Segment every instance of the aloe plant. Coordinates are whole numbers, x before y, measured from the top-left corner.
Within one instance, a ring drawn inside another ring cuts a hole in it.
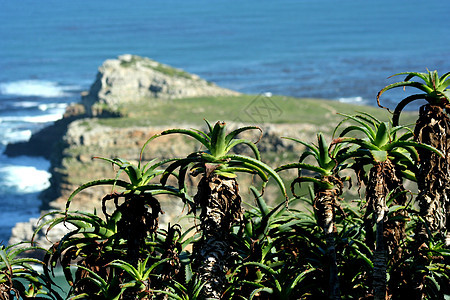
[[[366,184],[366,203],[367,207],[365,217],[367,240],[368,246],[374,249],[373,260],[373,287],[375,299],[386,299],[386,285],[387,251],[393,258],[402,254],[393,252],[405,236],[404,222],[387,224],[389,209],[387,205],[389,198],[393,197],[393,204],[404,207],[407,201],[403,184],[403,177],[414,178],[410,171],[418,159],[417,148],[427,149],[437,154],[442,155],[439,151],[428,145],[421,144],[411,140],[412,134],[407,128],[400,126],[392,127],[388,124],[366,114],[361,114],[354,116],[347,116],[336,128],[337,131],[345,121],[352,120],[360,126],[351,125],[343,129],[339,138],[335,139],[331,144],[339,144],[344,143],[357,146],[354,150],[345,155],[356,160],[354,167],[357,171],[358,178],[364,178],[364,165],[371,165]],[[363,134],[363,138],[342,137],[353,131]],[[376,224],[376,243],[370,235],[371,228]],[[368,217],[372,216],[372,220]]]
[[[420,209],[420,214],[424,222],[418,224],[416,231],[416,248],[422,247],[430,237],[427,228],[433,231],[439,231],[446,242],[448,248],[450,244],[450,119],[447,114],[450,102],[450,94],[448,90],[450,83],[450,71],[441,76],[435,71],[427,71],[427,73],[411,72],[401,72],[392,76],[406,75],[405,80],[388,85],[381,90],[377,96],[378,105],[382,107],[380,103],[380,96],[388,90],[399,87],[410,87],[420,90],[421,93],[408,96],[399,102],[394,111],[393,118],[394,125],[398,124],[400,115],[405,106],[414,101],[421,99],[426,100],[426,104],[421,106],[419,110],[419,117],[414,128],[414,138],[418,142],[430,145],[439,150],[444,155],[442,156],[426,149],[419,149],[419,167],[416,174],[419,192],[417,199]],[[422,277],[418,276],[415,289],[420,297],[423,284]],[[416,256],[417,264],[422,265],[426,263],[421,256]],[[412,81],[415,77],[419,81]]]
[[[177,281],[172,279],[171,281],[167,283],[164,290],[152,290],[151,292],[155,294],[164,295],[170,299],[179,300],[192,300],[203,299],[202,295],[202,291],[206,283],[200,281],[197,275],[192,272],[191,264],[186,264],[184,268],[184,275],[181,280]]]
[[[120,282],[118,277],[115,277],[111,280],[106,280],[90,269],[81,265],[77,265],[76,267],[78,271],[82,271],[86,272],[87,276],[83,277],[77,284],[81,284],[81,283],[85,286],[91,285],[96,287],[98,291],[94,291],[94,288],[84,292],[80,292],[70,298],[71,300],[80,299],[88,299],[90,298],[119,300],[128,288],[125,286],[120,286]],[[84,283],[88,281],[88,284]]]
[[[445,155],[442,157],[426,150],[419,150],[420,164],[417,176],[420,194],[418,198],[422,216],[425,220],[428,226],[434,230],[440,230],[445,229],[450,235],[450,156],[449,152],[450,146],[450,120],[446,112],[449,107],[450,101],[450,94],[447,88],[450,84],[450,71],[439,77],[437,71],[428,71],[427,73],[407,72],[399,73],[392,76],[406,75],[406,78],[402,81],[388,85],[379,92],[377,98],[379,104],[380,95],[389,90],[398,87],[412,87],[421,90],[423,93],[411,95],[400,101],[394,111],[393,120],[394,125],[398,123],[400,114],[406,105],[416,100],[423,99],[427,101],[420,109],[414,132],[415,140],[422,143],[428,144],[441,151]],[[425,229],[422,225],[419,234],[424,239],[426,235]],[[420,79],[424,82],[411,81],[415,77]],[[447,242],[450,243],[450,237]]]
[[[88,188],[103,185],[108,185],[114,188],[118,187],[124,190],[120,193],[116,193],[112,192],[110,196],[103,199],[102,202],[103,212],[107,217],[105,202],[112,199],[133,194],[141,194],[147,192],[151,192],[152,195],[163,194],[169,194],[177,196],[181,196],[180,191],[167,185],[163,187],[160,183],[152,184],[150,181],[163,173],[163,170],[157,169],[162,166],[162,165],[171,161],[171,159],[155,163],[156,159],[151,160],[144,165],[142,165],[142,154],[137,166],[128,161],[118,158],[111,159],[100,157],[94,157],[110,163],[114,166],[116,166],[120,169],[116,172],[115,178],[94,180],[83,184],[74,191],[71,194],[66,202],[66,211],[68,210],[72,201],[78,193]],[[126,181],[119,179],[120,175],[124,172],[130,181]]]
[[[243,223],[238,232],[233,233],[234,242],[239,245],[234,250],[240,252],[241,257],[245,258],[245,260],[262,262],[265,258],[264,253],[268,254],[270,250],[272,241],[268,240],[272,231],[277,230],[277,228],[289,220],[290,216],[286,211],[286,205],[282,202],[273,207],[269,207],[266,203],[261,193],[253,186],[249,188],[256,201],[256,206],[250,204],[246,204],[252,209],[246,211],[243,216]],[[293,199],[288,202],[291,203],[298,199]]]
[[[380,98],[383,93],[391,89],[399,87],[409,87],[416,88],[422,91],[423,93],[409,96],[399,102],[394,110],[393,119],[393,126],[399,125],[399,117],[404,108],[409,104],[414,101],[422,99],[427,101],[428,105],[441,107],[442,109],[446,109],[450,103],[449,93],[446,88],[450,85],[450,71],[441,76],[438,75],[437,71],[428,71],[427,73],[411,72],[403,72],[395,74],[389,77],[390,78],[395,76],[406,75],[405,80],[388,85],[379,91],[377,95],[377,102],[380,107],[385,108],[380,103]],[[417,77],[423,81],[423,82],[412,81],[413,77]]]
[[[94,214],[82,212],[62,212],[54,211],[42,216],[41,220],[49,219],[40,223],[35,232],[39,232],[41,229],[47,227],[47,232],[51,230],[59,224],[65,224],[71,230],[56,243],[51,248],[44,257],[45,268],[44,273],[49,277],[49,272],[53,273],[56,268],[61,264],[66,281],[74,288],[68,293],[74,295],[88,293],[97,293],[97,287],[83,278],[91,276],[87,269],[95,271],[97,275],[108,281],[117,274],[111,274],[109,269],[104,267],[108,263],[116,258],[125,257],[126,253],[126,241],[120,241],[117,237],[117,223],[121,216],[120,212],[114,213],[107,221]],[[77,265],[82,266],[86,269],[78,268],[74,275],[72,272],[73,259],[77,259]]]
[[[284,268],[275,269],[263,263],[253,262],[247,262],[239,266],[235,272],[242,268],[246,267],[250,269],[250,272],[260,272],[261,278],[258,283],[253,283],[254,288],[248,299],[261,299],[261,294],[268,294],[270,299],[290,300],[293,299],[301,299],[308,296],[308,292],[304,292],[303,294],[298,294],[299,289],[297,288],[304,282],[302,282],[308,274],[316,270],[312,267],[296,275],[291,279],[291,275],[289,271]]]
[[[336,240],[336,247],[338,256],[339,270],[339,275],[341,286],[341,292],[344,297],[348,295],[358,299],[363,299],[372,294],[373,253],[372,249],[366,245],[365,241],[364,214],[362,210],[358,209],[354,202],[361,202],[361,199],[351,201],[348,200],[342,203],[343,214],[339,214],[337,219],[338,229],[338,234]]]
[[[293,163],[282,166],[276,169],[277,172],[294,168],[298,170],[298,177],[292,182],[291,187],[292,192],[295,196],[295,185],[307,182],[313,182],[315,196],[313,205],[318,222],[324,233],[327,244],[327,254],[329,258],[329,289],[328,293],[330,299],[340,299],[340,294],[338,274],[335,247],[335,236],[336,232],[335,219],[335,211],[339,206],[338,198],[342,195],[343,189],[343,183],[346,179],[339,176],[338,172],[345,167],[344,162],[347,157],[342,155],[346,153],[346,149],[341,149],[341,145],[329,148],[322,133],[317,134],[317,145],[306,143],[297,139],[289,138],[306,146],[307,150],[301,155],[298,163]],[[317,175],[313,177],[302,175],[302,170],[307,170]],[[308,164],[303,161],[309,157],[313,157],[315,165]]]
[[[194,212],[197,207],[201,208],[200,219],[201,223],[202,239],[194,246],[194,263],[195,269],[199,274],[199,280],[206,283],[203,289],[203,296],[212,299],[219,299],[225,289],[226,281],[225,275],[229,267],[230,253],[229,234],[232,224],[241,218],[241,200],[236,179],[236,173],[240,172],[256,174],[266,183],[271,175],[274,179],[286,197],[286,191],[282,180],[274,170],[260,160],[260,154],[255,144],[249,140],[236,138],[238,134],[248,130],[262,130],[258,127],[254,126],[241,127],[227,134],[225,122],[217,122],[213,127],[207,120],[208,132],[185,129],[168,129],[152,137],[144,144],[146,145],[156,138],[171,134],[180,134],[190,136],[202,145],[206,149],[189,154],[186,158],[177,159],[168,166],[161,178],[161,183],[165,184],[172,173],[179,167],[178,181],[180,189],[184,188],[185,178],[189,170],[193,176],[201,174],[202,176],[198,185],[197,193],[192,204]],[[247,145],[252,151],[256,158],[229,153],[236,145]]]
[[[158,169],[161,165],[171,161],[169,160],[156,163],[152,160],[142,166],[140,158],[138,165],[136,166],[129,162],[118,158],[115,159],[99,158],[120,167],[114,179],[105,179],[92,181],[82,185],[71,194],[66,205],[66,210],[68,209],[71,201],[79,192],[87,188],[99,185],[110,185],[114,187],[122,187],[124,191],[118,192],[113,191],[111,194],[105,196],[102,201],[104,214],[108,216],[105,207],[105,201],[114,200],[116,207],[121,213],[121,218],[118,222],[118,232],[128,242],[128,260],[131,262],[137,262],[140,258],[139,250],[144,246],[144,241],[147,235],[155,232],[158,226],[158,218],[162,211],[159,201],[155,197],[156,195],[165,194],[176,196],[185,199],[185,195],[177,189],[170,186],[157,183],[152,184],[150,181],[164,172]],[[130,181],[119,180],[119,175],[124,171]],[[121,197],[125,200],[122,204],[116,205]]]
[[[318,262],[323,256],[318,233],[318,228],[312,212],[306,213],[301,212],[294,207],[298,202],[308,200],[301,198],[293,198],[289,200],[289,210],[283,202],[272,207],[267,205],[262,194],[254,187],[249,187],[256,201],[255,205],[248,203],[249,208],[243,215],[244,223],[233,227],[232,241],[234,250],[239,258],[227,277],[230,285],[223,297],[223,299],[275,299],[285,298],[298,299],[302,295],[310,294],[314,297],[322,297],[325,293],[320,293],[322,284],[322,264]],[[264,266],[278,274],[273,277],[258,266]]]
[[[159,260],[148,266],[149,260],[153,261],[153,258],[149,255],[145,260],[139,261],[136,267],[125,261],[119,259],[112,261],[107,265],[111,267],[120,269],[124,271],[129,275],[130,279],[125,282],[121,284],[122,289],[129,289],[133,290],[134,294],[138,299],[147,298],[153,294],[151,289],[149,289],[151,278],[153,274],[155,277],[160,275],[151,273],[159,266],[165,263],[171,259],[169,258]]]
[[[50,299],[62,299],[56,290],[51,288],[51,279],[38,272],[35,267],[43,266],[43,262],[38,259],[23,256],[27,251],[46,250],[33,246],[24,247],[22,243],[5,246],[0,244],[0,299]]]
[[[119,158],[112,159],[96,157],[109,163],[118,168],[114,178],[90,181],[82,185],[73,192],[67,200],[65,213],[61,215],[57,212],[53,212],[47,215],[56,217],[40,225],[38,230],[48,225],[50,229],[61,223],[70,223],[75,227],[51,248],[51,253],[46,259],[48,267],[52,270],[58,261],[62,263],[67,281],[74,286],[71,293],[75,295],[88,294],[95,294],[104,285],[99,285],[101,281],[91,278],[94,271],[109,286],[112,282],[124,283],[128,275],[116,269],[112,270],[108,264],[115,260],[120,259],[135,267],[143,261],[152,251],[152,247],[148,247],[148,242],[156,239],[158,224],[158,217],[163,212],[157,196],[163,194],[179,197],[186,201],[190,198],[173,186],[163,185],[155,180],[164,172],[158,168],[171,160],[159,162],[152,160],[143,165],[141,158],[137,165]],[[113,190],[102,199],[102,209],[105,220],[95,214],[90,214],[79,212],[69,212],[70,205],[77,194],[86,189],[102,185],[109,185]],[[70,269],[73,260],[77,260],[78,269],[73,279]],[[114,208],[112,214],[107,211],[107,201],[114,201]],[[125,298],[130,293],[129,289],[122,292]],[[125,175],[128,180],[122,180],[120,175]],[[153,179],[157,183],[152,183]]]
[[[402,243],[403,252],[402,259],[392,263],[388,267],[391,280],[396,283],[389,286],[394,299],[407,298],[416,299],[420,297],[422,299],[445,299],[449,297],[450,293],[450,267],[448,263],[450,260],[450,251],[442,240],[439,232],[429,232],[430,239],[419,247],[414,239],[414,234],[416,223],[424,222],[418,214],[412,214],[411,219],[408,223],[407,231],[408,236]],[[417,290],[417,283],[420,283],[420,289]],[[423,257],[420,260],[416,257]]]

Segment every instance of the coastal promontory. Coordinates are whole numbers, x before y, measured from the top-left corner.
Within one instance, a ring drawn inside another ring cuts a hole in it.
[[[276,95],[272,95],[267,91],[252,95],[244,94],[220,87],[197,76],[143,57],[128,54],[104,61],[89,91],[82,93],[80,101],[69,106],[63,118],[51,126],[33,135],[29,142],[8,145],[6,155],[39,155],[47,157],[51,162],[51,187],[41,194],[43,212],[63,209],[70,194],[82,184],[95,179],[114,178],[118,170],[102,160],[93,157],[120,158],[136,163],[140,158],[140,149],[149,137],[168,128],[193,128],[204,129],[204,119],[214,122],[218,120],[226,121],[231,129],[247,124],[261,126],[263,134],[261,140],[258,131],[245,137],[258,142],[263,161],[274,167],[283,163],[296,161],[303,146],[280,137],[293,137],[309,142],[314,140],[317,132],[322,130],[329,139],[333,127],[342,118],[335,113],[352,113],[359,108],[352,105],[317,99],[301,99]],[[156,140],[146,147],[142,157],[144,161],[181,157],[200,149],[191,139],[174,136],[167,136]],[[101,212],[101,198],[111,192],[111,187],[99,188],[95,187],[82,192],[72,201],[70,209],[91,212]],[[161,218],[162,223],[172,222],[183,216],[183,203],[176,199],[169,199],[161,204],[165,214]],[[34,219],[27,223],[16,224],[9,243],[29,240],[38,220]],[[63,225],[59,232],[52,229],[53,242],[67,229]],[[378,115],[385,113],[375,108],[365,107],[365,111]],[[252,202],[249,191],[242,189],[243,197]],[[249,175],[244,186],[251,185],[253,178]],[[42,236],[38,240],[44,245],[49,243]],[[270,198],[271,189],[269,185],[265,194]]]
[[[88,115],[95,116],[99,114],[106,108],[113,111],[120,109],[120,107],[128,103],[137,102],[147,99],[160,99],[164,100],[185,98],[189,97],[210,96],[239,95],[239,93],[231,90],[219,87],[215,84],[207,81],[194,74],[191,74],[180,69],[174,68],[147,58],[126,54],[118,57],[118,59],[109,59],[104,62],[100,68],[95,81],[92,85],[88,93],[83,94],[81,102],[87,111]]]

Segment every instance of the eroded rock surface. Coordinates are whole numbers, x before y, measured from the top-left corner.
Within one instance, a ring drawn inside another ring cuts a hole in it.
[[[134,55],[126,54],[114,59],[106,60],[99,68],[96,80],[91,87],[88,93],[84,93],[82,97],[82,103],[85,107],[88,114],[93,116],[101,114],[109,113],[113,114],[119,110],[121,104],[140,101],[144,99],[175,99],[190,97],[207,96],[238,95],[239,93],[231,90],[219,87],[213,83],[200,78],[200,77],[155,61],[148,58],[141,57]]]

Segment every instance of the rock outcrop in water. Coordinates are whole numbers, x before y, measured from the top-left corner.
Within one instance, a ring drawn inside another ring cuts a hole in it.
[[[82,96],[82,103],[85,107],[88,115],[95,116],[100,114],[109,113],[113,114],[120,110],[120,106],[125,103],[141,101],[143,99],[177,99],[190,97],[207,96],[236,95],[240,94],[234,91],[219,87],[213,83],[200,78],[200,77],[155,61],[150,59],[128,54],[126,54],[114,59],[106,60],[99,69],[96,80],[88,92]]]
[[[21,142],[7,146],[5,154],[9,156],[18,156],[22,155],[33,156],[43,156],[50,160],[52,149],[59,148],[57,144],[63,137],[69,124],[77,119],[88,117],[118,117],[122,115],[121,108],[131,102],[167,100],[191,97],[237,95],[241,93],[220,87],[213,83],[205,80],[196,75],[155,61],[148,58],[128,54],[124,54],[115,59],[108,59],[100,66],[95,80],[88,91],[82,92],[81,105],[73,105],[69,107],[63,119],[33,135],[29,142]]]

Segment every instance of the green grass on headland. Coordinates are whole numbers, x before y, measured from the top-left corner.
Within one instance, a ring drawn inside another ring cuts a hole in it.
[[[301,123],[316,126],[328,126],[333,129],[343,117],[337,113],[352,114],[359,112],[366,112],[384,121],[390,120],[390,113],[383,109],[371,106],[363,106],[327,100],[278,96],[267,97],[263,95],[240,95],[238,96],[204,97],[179,99],[175,100],[150,100],[128,104],[122,108],[125,117],[117,119],[102,119],[98,121],[102,124],[113,127],[144,126],[170,126],[178,124],[204,124],[202,119],[207,119],[214,123],[216,120],[231,121],[254,124],[270,123],[279,124],[296,124]],[[402,124],[410,124],[414,122],[418,114],[409,112],[402,115]]]
[[[285,125],[281,136],[289,136],[302,139],[307,142],[314,142],[319,131],[323,132],[329,141],[334,129],[344,117],[338,114],[355,114],[359,112],[364,112],[384,121],[389,121],[390,113],[384,109],[372,106],[363,106],[320,99],[298,98],[279,96],[266,97],[262,95],[241,95],[237,96],[207,97],[188,98],[173,100],[151,99],[134,103],[127,103],[122,105],[123,117],[114,118],[82,119],[83,132],[88,132],[94,129],[97,124],[113,128],[154,127],[178,128],[186,125],[190,127],[202,128],[205,124],[203,118],[213,123],[220,119],[229,123],[233,121],[253,125],[261,125],[265,123]],[[70,170],[70,181],[75,184],[80,184],[86,182],[86,174],[95,174],[97,179],[108,175],[110,171],[110,166],[96,161],[86,163],[87,159],[79,159],[93,156],[118,157],[129,159],[136,159],[144,140],[136,144],[136,149],[131,149],[130,142],[123,144],[123,140],[106,148],[94,142],[87,145],[74,145],[65,150],[63,164],[66,170]],[[285,151],[281,154],[267,149],[264,153],[264,161],[274,166],[283,162],[297,161],[299,154]],[[417,118],[417,113],[405,112],[402,116],[401,124],[413,124]],[[113,136],[99,136],[94,134],[95,138],[118,140]],[[184,147],[192,141],[188,138],[184,142]],[[284,132],[288,127],[293,130]]]

